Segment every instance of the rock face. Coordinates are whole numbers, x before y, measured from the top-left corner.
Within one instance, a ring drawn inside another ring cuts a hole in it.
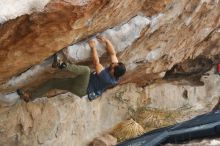
[[[169,83],[164,83],[160,85],[153,84],[144,88],[140,88],[133,84],[119,86],[104,93],[103,96],[92,102],[88,102],[87,98],[79,98],[70,93],[59,95],[53,98],[46,98],[38,99],[33,102],[28,103],[20,102],[10,107],[0,107],[0,143],[4,146],[17,146],[15,145],[27,146],[31,145],[36,146],[49,146],[47,145],[56,146],[64,145],[67,146],[83,146],[88,144],[96,137],[108,131],[120,122],[133,117],[141,123],[146,129],[151,128],[156,128],[160,125],[166,124],[163,120],[167,122],[172,115],[178,112],[178,117],[174,120],[181,121],[189,119],[197,115],[210,111],[218,99],[219,89],[220,81],[218,75],[210,75],[208,78],[204,79],[205,85],[200,87],[173,85]],[[135,115],[138,110],[146,106],[150,108],[155,108],[166,111],[170,111],[170,114],[166,114],[165,118],[161,116],[154,115],[153,109],[145,117],[139,118],[140,114]],[[215,85],[211,84],[213,80],[216,80]],[[151,127],[150,127],[149,123],[156,124]],[[183,95],[186,90],[187,94]]]
[[[102,62],[106,65],[108,61],[104,47],[96,41],[95,36],[101,34],[111,40],[117,51],[119,59],[126,64],[128,71],[120,81],[121,85],[108,91],[100,98],[90,103],[85,98],[81,99],[69,93],[63,94],[50,99],[39,99],[29,103],[18,101],[13,106],[5,107],[5,103],[0,102],[0,143],[4,146],[20,145],[24,146],[53,145],[77,146],[86,145],[99,135],[107,131],[119,122],[133,116],[137,110],[143,107],[155,108],[163,110],[175,110],[181,113],[176,121],[181,121],[211,110],[220,94],[218,88],[220,83],[219,76],[215,74],[215,64],[219,62],[220,12],[220,2],[216,0],[135,0],[61,0],[21,1],[16,1],[10,0],[5,3],[0,2],[0,6],[5,8],[0,10],[0,94],[0,100],[5,101],[13,101],[17,95],[13,92],[18,88],[31,89],[50,78],[68,76],[68,72],[63,72],[50,68],[53,60],[50,56],[56,53],[73,63],[85,64],[91,66],[90,49],[87,44],[88,40],[93,39],[97,42],[98,52]],[[13,11],[6,13],[13,6],[22,7],[21,11]]]
[[[124,83],[134,81],[141,85],[149,84],[151,82],[156,78],[160,78],[159,73],[166,71],[170,69],[176,64],[183,62],[188,59],[194,59],[200,55],[204,55],[211,58],[213,56],[219,53],[219,47],[217,47],[220,41],[216,38],[219,38],[219,10],[220,4],[216,1],[202,1],[198,0],[194,1],[189,1],[185,0],[183,1],[175,1],[176,3],[170,7],[170,11],[168,11],[164,14],[161,14],[156,17],[152,19],[151,23],[150,28],[146,30],[142,37],[139,39],[121,55],[122,61],[129,60],[127,65],[136,66],[135,70],[134,70],[129,73],[125,77]],[[128,77],[132,75],[132,79]],[[136,72],[140,72],[137,75]]]
[[[145,17],[141,16],[137,16],[133,18],[128,22],[128,23],[117,26],[111,29],[108,29],[100,34],[108,38],[113,44],[113,45],[117,47],[115,48],[118,53],[122,52],[138,38],[140,37],[141,33],[146,26],[149,25],[150,21]],[[30,88],[30,84],[34,85],[41,80],[43,80],[43,81],[52,76],[62,76],[60,75],[59,74],[59,70],[56,74],[57,70],[52,69],[51,65],[53,61],[53,59],[49,58],[41,64],[33,67],[27,71],[15,78],[13,78],[6,83],[1,86],[3,88],[0,90],[12,91],[18,88],[23,88],[21,87],[29,86]],[[91,59],[90,55],[91,53],[90,48],[86,40],[81,42],[77,43],[62,50],[62,53],[57,54],[61,56],[63,54],[68,61],[75,63],[86,61],[88,61]],[[90,38],[96,41],[97,45],[97,50],[100,56],[100,57],[106,54],[105,46],[98,42],[96,38]],[[104,61],[104,57],[102,57],[103,59]]]
[[[80,32],[76,31],[69,31],[71,38],[76,39],[73,43],[83,39],[99,31],[108,38],[113,41],[115,48],[120,52],[119,56],[120,60],[126,64],[129,71],[122,80],[122,83],[136,83],[141,86],[152,83],[156,80],[162,78],[165,72],[172,69],[175,65],[188,60],[193,60],[200,56],[205,56],[213,60],[219,52],[218,44],[219,10],[219,5],[218,1],[190,1],[185,0],[181,1],[174,1],[170,3],[163,1],[164,4],[168,3],[167,8],[168,10],[156,16],[149,18],[145,16],[137,16],[127,21],[131,17],[147,9],[140,7],[140,3],[137,4],[130,1],[127,1],[119,5],[125,5],[127,6],[119,9],[116,8],[111,18],[109,18],[110,23],[101,23],[108,18],[102,18],[106,13],[106,17],[110,15],[106,11],[106,8],[116,6],[115,1],[111,1],[105,5],[93,19],[91,25],[86,26],[90,31],[82,27]],[[38,45],[39,44],[31,40],[31,44],[26,38],[23,42],[21,36],[18,43],[24,43],[33,49],[26,51],[26,47],[21,47],[24,45],[19,45],[18,49],[24,49],[23,52],[18,50],[19,54],[15,49],[0,49],[3,55],[1,58],[6,63],[2,63],[1,71],[1,75],[3,83],[0,87],[2,92],[11,92],[18,88],[26,87],[30,87],[30,83],[38,84],[48,78],[55,75],[50,74],[55,72],[50,70],[50,65],[51,61],[46,60],[45,62],[32,68],[38,68],[27,71],[27,75],[22,74],[16,78],[8,78],[23,71],[32,65],[47,57],[56,51],[66,46],[71,43],[65,43],[65,46],[58,46],[67,41],[59,39],[57,34],[55,39],[45,36],[43,37],[39,36],[39,38],[44,40],[45,45],[33,47],[29,45]],[[63,51],[69,61],[78,62],[91,61],[89,57],[90,51],[88,47],[87,40],[82,41],[69,47]],[[13,48],[17,43],[9,43],[10,39],[6,37],[6,32],[12,36],[14,32],[9,33],[5,27],[16,23],[10,21],[1,26],[5,33],[2,33],[2,48]],[[134,9],[125,14],[123,8],[127,10],[127,8],[132,3]],[[112,29],[104,30],[106,28],[123,22],[125,23],[116,26]],[[98,45],[100,56],[105,52],[102,47]],[[151,7],[158,7],[156,0]],[[40,15],[47,12],[45,9],[45,12],[30,15]],[[34,76],[34,78],[24,77],[29,75]],[[35,21],[41,21],[38,16]],[[69,37],[62,35],[66,40]],[[81,22],[81,17],[76,20]],[[61,43],[56,43],[57,38]],[[12,21],[18,21],[20,17]],[[43,33],[50,32],[49,29]],[[106,60],[104,55],[102,61]],[[49,2],[47,7],[51,6]],[[110,19],[117,19],[117,24],[115,20]],[[37,26],[41,29],[44,27]],[[113,17],[117,12],[117,16]],[[41,36],[44,34],[39,32]],[[4,52],[8,54],[4,56]],[[13,62],[9,60],[13,58]],[[56,33],[56,30],[51,31]],[[10,72],[7,71],[10,67]],[[53,41],[46,40],[53,39]],[[89,14],[93,14],[91,11]],[[7,43],[9,45],[3,45]],[[29,51],[33,51],[31,54]],[[62,29],[57,30],[62,31]],[[6,39],[9,41],[4,41]],[[45,49],[40,49],[42,47]],[[49,47],[48,49],[44,47]],[[39,52],[39,57],[37,52]]]
[[[104,135],[100,137],[95,138],[93,142],[92,141],[91,146],[112,146],[117,144],[117,139],[111,135],[107,134]]]
[[[13,19],[19,16],[26,14],[30,14],[34,12],[37,12],[42,11],[45,6],[50,0],[19,0],[15,1],[13,0],[9,0],[7,1],[1,1],[0,4],[1,8],[0,13],[0,22],[1,24],[6,22],[11,19]]]
[[[2,64],[1,65],[1,76],[0,80],[2,83],[14,75],[18,74],[29,68],[33,65],[39,63],[59,50],[71,44],[79,41],[91,35],[125,21],[136,15],[142,8],[144,0],[133,1],[131,0],[122,1],[112,0],[85,0],[87,1],[79,0],[75,1],[67,0],[69,1],[59,0],[52,0],[39,12],[35,12],[29,15],[23,15],[12,20],[6,22],[0,26],[0,56]],[[7,72],[9,68],[11,72]],[[150,6],[154,8],[154,5]]]
[[[134,91],[129,91],[137,94],[130,102],[123,102],[116,98],[115,97],[114,91],[110,91],[105,93],[105,97],[98,99],[93,102],[90,102],[85,98],[74,97],[74,95],[69,93],[65,94],[49,99],[40,99],[30,103],[18,103],[11,107],[7,108],[1,108],[0,115],[1,118],[0,123],[0,142],[2,146],[11,146],[16,145],[27,146],[31,145],[35,146],[42,145],[46,146],[50,145],[57,146],[63,145],[68,146],[81,146],[86,145],[92,141],[92,139],[102,132],[108,130],[118,123],[125,119],[129,117],[129,112],[138,107],[140,102],[140,95]],[[109,116],[114,113],[116,116]],[[123,90],[119,88],[117,90]]]

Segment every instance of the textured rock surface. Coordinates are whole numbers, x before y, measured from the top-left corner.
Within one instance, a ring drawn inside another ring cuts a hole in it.
[[[117,26],[111,29],[108,29],[102,33],[100,34],[110,39],[115,47],[116,51],[119,53],[123,51],[130,45],[138,38],[141,36],[141,31],[151,22],[145,17],[141,16],[137,16],[128,21],[128,23]],[[18,76],[18,77],[10,79],[9,81],[1,86],[0,87],[3,92],[3,90],[10,91],[14,91],[15,89],[27,86],[34,85],[41,82],[41,80],[43,81],[52,76],[63,76],[61,75],[60,75],[59,71],[52,69],[51,66],[53,59],[49,58],[41,64],[33,67],[27,71]],[[68,47],[67,49],[64,49],[60,55],[64,54],[65,58],[69,61],[74,63],[79,62],[88,61],[92,58],[90,56],[91,52],[87,42],[87,39],[86,41],[80,42]],[[98,42],[96,38],[90,38],[95,40],[97,44],[97,50],[101,58],[102,54],[106,54],[106,50],[102,44]]]
[[[0,24],[6,22],[11,19],[13,19],[17,17],[25,14],[29,14],[34,12],[41,11],[50,0],[18,0],[16,1],[12,0],[9,0],[5,1],[1,1],[0,4],[1,9],[0,10]]]
[[[36,64],[54,53],[59,50],[94,33],[104,29],[118,23],[118,19],[125,20],[129,18],[135,14],[136,9],[140,8],[139,2],[135,3],[127,1],[106,1],[98,0],[90,1],[86,4],[80,6],[72,4],[71,1],[67,2],[63,1],[56,1],[54,0],[47,4],[43,12],[38,13],[34,13],[30,15],[25,15],[17,18],[17,19],[7,22],[2,25],[0,29],[1,59],[2,64],[1,67],[1,81],[3,81],[11,76],[23,71],[31,66],[31,65]],[[123,7],[127,10],[129,3],[133,5],[132,9],[131,13],[124,13]],[[109,21],[105,21],[108,19],[113,19]],[[8,68],[10,68],[10,73],[8,72]],[[120,9],[116,8],[120,6]]]
[[[104,135],[96,138],[95,138],[91,144],[91,146],[113,146],[117,144],[117,139],[111,135],[107,134]]]
[[[6,22],[0,26],[0,57],[2,62],[0,71],[1,75],[0,82],[3,82],[14,75],[18,74],[29,68],[33,65],[39,63],[59,50],[71,44],[79,41],[93,34],[104,30],[129,19],[138,13],[142,8],[144,0],[133,1],[131,0],[120,1],[114,0],[85,0],[87,1],[79,0],[76,1],[72,0],[52,0],[39,12],[35,12],[30,15],[24,15],[16,18],[16,19]],[[10,72],[7,71],[10,67]],[[157,2],[163,2],[163,1],[162,0]],[[154,5],[150,6],[154,8]],[[156,5],[157,3],[152,3]]]
[[[25,146],[34,145],[32,146],[43,145],[47,146],[49,145],[58,146],[62,145],[69,146],[78,146],[85,145],[92,141],[92,139],[102,132],[108,130],[118,123],[127,118],[132,110],[136,110],[139,105],[141,97],[138,92],[130,90],[130,91],[126,93],[134,93],[132,99],[127,98],[126,102],[123,102],[116,98],[115,90],[123,90],[123,88],[117,88],[104,94],[103,97],[98,99],[93,102],[88,102],[86,98],[80,99],[79,97],[75,97],[71,94],[66,94],[62,95],[49,99],[40,99],[30,103],[18,103],[13,106],[8,108],[6,107],[0,109],[0,118],[1,116],[0,125],[0,141],[1,145],[6,146],[20,145]],[[129,90],[129,88],[125,87],[124,90]],[[113,114],[115,116],[109,116]]]
[[[194,59],[200,55],[204,55],[210,57],[214,55],[219,53],[219,18],[219,10],[220,5],[219,1],[202,1],[198,0],[192,1],[182,0],[184,1],[176,1],[175,5],[172,5],[169,11],[168,10],[165,14],[161,14],[151,20],[151,24],[150,28],[146,30],[142,37],[139,39],[121,55],[122,60],[128,60],[127,64],[131,66],[136,66],[135,70],[128,73],[125,77],[124,83],[134,81],[139,84],[142,85],[148,84],[156,79],[161,77],[159,73],[166,71],[172,68],[176,64],[183,62],[188,59]],[[140,72],[137,75],[136,72]]]
[[[157,114],[152,111],[148,113],[144,119],[136,118],[147,129],[160,127],[162,125],[166,124],[170,117],[178,111],[178,116],[172,119],[176,121],[181,121],[189,119],[197,115],[210,111],[218,99],[216,98],[219,94],[219,90],[218,88],[220,83],[218,75],[212,75],[206,79],[204,87],[197,87],[176,85],[172,85],[169,83],[165,83],[159,86],[156,84],[142,88],[138,87],[133,84],[119,86],[104,93],[102,97],[92,102],[88,102],[85,98],[81,99],[69,93],[60,95],[49,99],[45,98],[36,100],[27,104],[23,102],[21,104],[20,102],[10,107],[1,107],[0,110],[0,143],[4,146],[22,145],[27,146],[31,144],[35,146],[42,145],[48,146],[49,145],[81,146],[88,144],[97,136],[108,131],[118,123],[130,117],[134,117],[139,108],[144,107],[158,108],[165,111],[168,110],[170,116],[157,116]],[[188,99],[183,94],[185,89],[188,93]],[[211,84],[213,80],[217,81],[215,85]],[[151,127],[146,125],[150,123],[154,125]]]
[[[163,77],[165,72],[171,69],[175,65],[190,59],[192,60],[199,56],[203,55],[212,59],[219,53],[219,43],[218,39],[219,33],[219,5],[218,1],[190,1],[185,0],[181,1],[175,1],[170,4],[168,11],[152,17],[148,19],[142,16],[135,17],[123,25],[121,25],[109,30],[103,31],[103,34],[110,38],[119,52],[126,48],[123,52],[119,54],[119,58],[128,66],[129,71],[122,80],[122,83],[128,83],[132,82],[142,86],[154,82],[155,80]],[[0,86],[2,92],[11,91],[19,87],[29,87],[28,83],[37,83],[41,81],[45,81],[45,77],[55,76],[50,74],[57,71],[51,71],[50,66],[51,61],[47,61],[35,67],[36,69],[27,71],[27,75],[35,77],[29,81],[24,73],[16,79],[12,77],[11,81],[5,83]],[[67,48],[64,52],[69,61],[80,62],[88,61],[90,51],[87,45],[87,40],[85,40]],[[3,66],[7,67],[7,69],[2,67],[1,71],[7,72],[6,76],[11,76],[14,71],[17,73],[21,71],[16,69],[26,65],[21,65],[11,68],[9,64],[17,65],[16,60],[12,55],[8,54],[13,61],[8,60]],[[26,56],[22,53],[22,57],[18,57],[22,64],[30,63],[30,61],[34,61],[34,56],[38,60],[41,58],[35,52],[35,55],[29,54],[29,56],[33,58],[31,60],[27,59],[23,60]],[[103,25],[102,20],[98,21],[89,27],[93,32],[92,26],[99,28],[99,25]],[[45,55],[42,51],[48,52],[52,48],[57,48],[58,44],[56,47],[51,47],[48,49],[38,50],[41,55]],[[100,48],[99,51],[100,55],[105,52],[99,44]],[[78,32],[85,37],[89,36],[89,33],[85,34],[82,32]],[[120,19],[120,22],[125,22],[124,19]],[[13,70],[8,73],[8,68]],[[117,15],[122,15],[121,9],[119,14]],[[113,20],[109,20],[113,25]],[[6,57],[1,57],[6,61]],[[1,77],[5,77],[3,72]],[[75,32],[72,38],[75,38]],[[134,35],[133,29],[136,30]],[[55,45],[54,40],[52,45]],[[106,60],[104,55],[103,60]],[[102,18],[101,16],[96,19]],[[151,23],[148,26],[147,23]],[[140,72],[137,75],[136,72]],[[137,25],[141,28],[135,26]]]
[[[220,5],[219,0],[174,0],[169,4],[170,0],[141,0],[137,1],[127,0],[122,1],[112,0],[79,0],[75,1],[67,0],[41,1],[42,5],[32,11],[28,8],[20,13],[16,11],[11,16],[1,15],[0,20],[5,23],[0,25],[0,83],[0,99],[4,101],[13,101],[16,94],[7,94],[18,88],[32,88],[50,77],[62,77],[68,74],[50,68],[52,60],[49,56],[64,48],[61,52],[69,61],[91,65],[89,55],[90,51],[87,45],[87,41],[99,33],[103,34],[111,40],[119,53],[119,57],[128,67],[128,72],[119,83],[138,83],[122,85],[108,91],[100,98],[91,103],[86,100],[74,96],[70,93],[59,95],[51,99],[41,99],[27,104],[19,101],[11,107],[6,107],[4,103],[0,102],[0,143],[7,146],[20,145],[25,146],[34,145],[66,145],[86,145],[99,135],[123,120],[131,116],[141,107],[158,108],[162,110],[180,110],[181,116],[175,120],[180,121],[188,119],[196,115],[209,111],[217,101],[219,96],[219,75],[213,75],[213,69],[208,76],[200,76],[211,69],[213,64],[219,61]],[[102,46],[98,45],[99,54],[104,64],[106,64],[106,56]]]

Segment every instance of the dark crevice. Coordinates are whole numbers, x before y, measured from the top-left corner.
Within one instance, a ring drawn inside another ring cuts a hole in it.
[[[188,91],[186,89],[184,90],[182,95],[184,99],[188,99]]]
[[[213,66],[213,62],[212,60],[207,58],[203,56],[200,56],[194,59],[190,59],[184,62],[175,65],[170,69],[172,70],[167,71],[163,79],[165,80],[172,81],[183,80],[183,79],[188,81],[192,83],[194,84],[192,85],[203,85],[205,84],[201,81],[200,80],[201,76],[203,75],[210,70]]]

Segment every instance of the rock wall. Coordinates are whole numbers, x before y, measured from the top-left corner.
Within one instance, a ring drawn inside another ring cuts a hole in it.
[[[134,96],[130,102],[123,102],[116,98],[114,91],[108,91],[103,97],[96,100],[90,103],[86,98],[82,98],[77,97],[70,93],[60,95],[50,99],[45,98],[36,100],[34,102],[26,103],[22,102],[16,104],[11,107],[0,108],[0,118],[1,116],[0,125],[0,142],[2,146],[16,146],[14,145],[29,146],[31,145],[36,146],[41,145],[46,146],[50,145],[57,146],[63,145],[68,146],[81,146],[86,145],[91,142],[93,138],[100,134],[104,131],[107,131],[115,125],[120,122],[124,119],[128,118],[130,112],[138,107],[140,102],[140,95],[135,91],[130,90],[129,92],[133,94]],[[122,90],[122,88],[118,88],[117,90]],[[115,116],[109,116],[113,114]],[[126,87],[123,88],[126,90]]]
[[[1,65],[1,76],[0,81],[1,83],[13,76],[18,74],[31,67],[32,65],[37,64],[51,55],[65,47],[86,38],[91,35],[126,21],[141,11],[144,0],[133,1],[131,0],[120,1],[114,0],[89,0],[85,1],[77,0],[78,1],[70,0],[52,0],[39,12],[34,12],[29,15],[23,15],[12,20],[6,22],[0,26],[0,56],[2,64]],[[163,1],[162,0],[150,6],[150,8]],[[22,13],[30,13],[30,11]],[[7,72],[9,68],[11,72]]]
[[[99,29],[104,31],[99,33],[104,35],[112,41],[116,49],[119,53],[119,59],[126,64],[129,71],[124,77],[121,82],[122,84],[127,83],[136,83],[141,86],[152,83],[156,80],[164,77],[165,73],[177,64],[189,60],[193,60],[200,56],[204,56],[213,60],[219,53],[218,40],[219,32],[219,5],[218,1],[199,1],[201,0],[191,1],[183,0],[181,1],[174,1],[167,6],[167,11],[151,17],[141,16],[137,16],[129,20],[120,19],[121,24],[107,30]],[[7,68],[2,67],[1,69],[8,78],[2,79],[5,81],[0,86],[2,92],[10,92],[18,88],[26,87],[31,85],[38,84],[55,75],[56,71],[50,69],[51,58],[27,71],[23,73],[16,78],[15,76],[9,80],[9,77],[13,77],[11,73],[17,74],[25,69],[17,69],[25,66],[26,62],[30,65],[36,55],[38,61],[42,60],[35,52],[33,56],[29,53],[26,57],[30,57],[33,59],[24,59],[27,52],[23,49],[24,53],[20,53],[21,57],[16,58],[9,54],[8,53],[9,59],[13,58],[13,62],[3,57],[1,58],[8,62],[1,64]],[[87,43],[88,39],[84,39],[78,43],[70,46],[63,50],[66,57],[69,61],[81,63],[86,61],[90,61],[86,64],[91,64],[89,54],[90,56],[90,50]],[[102,46],[98,43],[98,51],[104,63],[106,59],[105,52]],[[57,48],[58,45],[53,41],[52,45],[56,45],[56,47],[50,47],[50,49],[37,50],[41,55],[45,54],[41,51],[49,52],[53,48]],[[92,23],[98,28],[102,28],[97,25],[102,25],[103,20]],[[94,39],[94,35],[90,37],[90,32],[86,34],[82,32],[83,37],[89,37],[89,39]],[[20,63],[25,65],[16,65],[16,59],[20,60]],[[136,13],[130,17],[130,18],[139,12],[144,12],[143,9],[135,11]],[[119,10],[117,18],[120,16],[123,10]],[[74,37],[75,33],[70,37],[75,39],[80,36]],[[17,66],[15,67],[10,67],[10,63]],[[91,25],[87,28],[94,30]],[[8,74],[8,68],[10,68],[10,72]],[[113,24],[112,20],[107,20],[109,21]],[[18,41],[24,43],[21,39]],[[3,72],[1,77],[5,76]],[[130,3],[126,3],[127,7]],[[1,50],[5,51],[8,49],[3,49]],[[14,51],[12,53],[19,54]],[[33,79],[29,77],[33,75]],[[97,16],[97,19],[102,18]],[[81,40],[80,38],[75,41]],[[164,1],[165,4],[168,1]],[[7,25],[6,23],[2,27]],[[110,28],[112,25],[108,25]],[[137,75],[136,72],[140,72]],[[38,43],[33,43],[34,45]]]
[[[112,42],[115,47],[116,52],[120,53],[121,52],[122,52],[129,46],[138,38],[140,37],[141,33],[146,26],[150,23],[149,19],[143,16],[135,16],[130,20],[126,23],[107,30],[99,34],[104,36],[107,38]],[[0,86],[0,87],[3,93],[4,89],[6,91],[13,91],[19,88],[22,88],[27,86],[29,87],[35,85],[44,81],[54,76],[61,77],[59,70],[56,70],[51,67],[53,60],[52,58],[49,58],[39,65],[37,65],[31,68],[27,71],[23,73],[16,77],[11,78],[10,80]],[[65,57],[68,61],[73,63],[77,63],[85,61],[90,61],[91,59],[91,50],[88,44],[88,40],[87,40],[80,42],[68,47],[64,49],[59,53],[57,53],[59,57],[65,56]],[[93,37],[89,39],[91,39],[95,40],[97,45],[97,49],[99,56],[103,58],[102,60],[106,60],[108,59],[103,59],[107,56],[104,54],[106,54],[105,46],[103,46],[100,42],[99,43],[95,37]]]
[[[121,1],[111,0],[49,0],[41,3],[32,9],[30,5],[36,3],[29,0],[30,4],[21,12],[15,11],[9,16],[0,11],[0,62],[0,93],[0,109],[0,143],[5,146],[19,145],[23,146],[54,145],[86,145],[98,135],[108,130],[116,124],[132,116],[139,108],[146,107],[164,110],[174,110],[179,111],[181,116],[176,121],[181,121],[211,110],[219,96],[219,75],[214,74],[213,65],[219,62],[219,48],[220,2],[215,0],[140,0],[136,1],[128,0]],[[51,55],[55,53],[62,55],[69,61],[73,63],[85,64],[91,66],[90,51],[87,43],[89,39],[95,39],[98,44],[98,52],[104,65],[108,62],[104,48],[94,37],[101,33],[112,41],[118,53],[119,59],[126,64],[128,71],[120,82],[120,86],[107,91],[103,96],[92,102],[88,102],[86,98],[81,99],[69,93],[58,95],[52,99],[46,98],[38,99],[33,102],[27,103],[22,102],[14,92],[18,88],[32,88],[52,77],[60,77],[70,75],[51,68],[52,59]],[[0,6],[5,6],[14,1],[10,0],[6,3],[0,3]],[[7,105],[6,101],[13,103],[12,107]]]
[[[10,0],[6,1],[1,1],[0,4],[1,9],[0,12],[0,24],[4,23],[11,19],[13,19],[19,16],[21,16],[25,14],[30,14],[34,12],[42,11],[45,6],[50,0],[19,0],[15,1],[13,0]]]
[[[146,30],[142,37],[140,38],[127,49],[121,56],[123,61],[129,60],[126,64],[130,66],[135,66],[135,69],[127,74],[126,75],[123,82],[125,83],[134,81],[140,85],[144,85],[153,82],[158,78],[161,78],[160,73],[166,71],[170,69],[175,65],[190,59],[194,59],[198,56],[203,55],[212,58],[214,55],[219,54],[219,40],[216,38],[219,38],[219,11],[220,3],[217,1],[202,1],[198,0],[192,1],[183,0],[179,1],[175,1],[170,7],[169,11],[160,14],[151,21],[150,28]],[[136,72],[140,72],[137,75]]]
[[[36,146],[46,146],[50,145],[57,146],[63,145],[68,146],[83,146],[88,144],[96,137],[111,130],[115,125],[124,120],[135,116],[139,109],[147,107],[159,109],[163,111],[169,111],[165,119],[153,119],[155,113],[152,111],[140,122],[144,124],[151,120],[155,120],[154,123],[163,122],[163,120],[168,121],[169,117],[176,116],[175,121],[181,121],[189,119],[195,116],[209,111],[213,108],[217,101],[219,96],[219,89],[220,81],[219,76],[210,71],[210,76],[202,78],[206,85],[197,87],[186,85],[176,85],[169,83],[157,84],[153,84],[144,88],[137,87],[135,84],[129,84],[117,87],[106,92],[99,98],[90,103],[86,98],[79,98],[70,93],[62,94],[52,98],[43,98],[35,100],[34,102],[26,103],[19,101],[15,104],[13,106],[0,108],[0,142],[2,146],[27,146],[31,145]],[[213,80],[215,80],[215,85],[213,85]],[[178,111],[178,116],[175,115]],[[146,128],[150,128],[148,125]]]

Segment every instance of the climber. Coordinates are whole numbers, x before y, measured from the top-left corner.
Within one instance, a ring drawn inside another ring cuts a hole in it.
[[[112,44],[109,40],[102,36],[98,36],[97,39],[106,45],[106,49],[108,54],[110,55],[111,61],[110,65],[108,67],[104,68],[102,64],[100,63],[96,48],[96,44],[94,40],[90,40],[89,43],[92,52],[92,56],[93,64],[95,67],[95,72],[90,73],[89,67],[85,66],[72,64],[59,60],[55,54],[53,65],[52,63],[52,68],[57,68],[69,71],[77,76],[73,78],[54,78],[41,85],[35,89],[30,91],[25,91],[21,89],[18,89],[17,92],[21,99],[27,102],[41,97],[51,89],[56,89],[67,90],[80,97],[87,95],[89,100],[91,101],[102,94],[107,88],[114,86],[117,84],[119,78],[125,73],[126,69],[123,63],[119,62],[118,61],[115,50]]]

